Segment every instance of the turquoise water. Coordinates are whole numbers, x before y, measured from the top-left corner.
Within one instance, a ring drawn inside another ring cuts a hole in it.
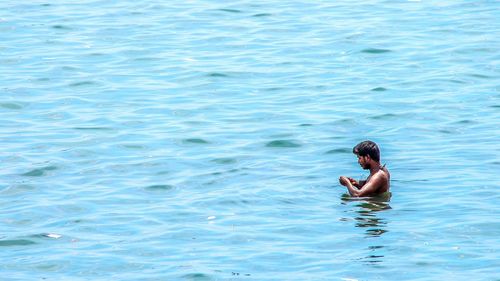
[[[1,1],[0,6],[0,109],[1,125],[0,228],[0,280],[500,280],[500,207],[499,89],[500,3],[496,1],[237,1],[226,3],[215,1],[52,1]],[[382,160],[392,172],[392,198],[354,199],[337,183],[340,174],[360,178],[368,174],[359,168],[351,149],[357,142],[371,138],[381,146]]]

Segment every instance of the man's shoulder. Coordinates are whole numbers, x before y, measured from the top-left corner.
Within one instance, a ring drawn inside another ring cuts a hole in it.
[[[389,170],[385,167],[385,164],[379,172],[381,172],[388,178],[390,178],[390,174]]]
[[[375,175],[373,176],[380,180],[385,181],[389,181],[390,177],[390,174],[388,170],[384,167],[384,168],[379,170]]]

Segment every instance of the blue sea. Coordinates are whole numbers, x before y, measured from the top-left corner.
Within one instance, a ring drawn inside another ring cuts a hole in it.
[[[385,280],[500,280],[500,1],[435,0],[287,1],[237,0],[228,2],[209,0],[167,1],[41,0],[21,1],[0,1],[0,280],[281,280],[331,280],[352,281]],[[352,147],[367,138],[380,144],[382,160],[392,173],[391,197],[351,198],[337,180],[342,175],[361,179],[369,174],[358,166]]]

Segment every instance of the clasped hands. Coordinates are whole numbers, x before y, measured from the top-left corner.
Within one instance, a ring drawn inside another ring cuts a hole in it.
[[[359,182],[352,178],[344,176],[341,176],[339,179],[340,184],[346,186],[349,184],[347,183],[351,183],[353,186],[358,187],[360,186]]]

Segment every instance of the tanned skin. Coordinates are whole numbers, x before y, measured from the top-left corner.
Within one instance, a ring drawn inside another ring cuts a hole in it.
[[[342,176],[338,179],[341,185],[346,186],[351,196],[356,197],[361,197],[372,196],[384,193],[389,191],[390,187],[390,173],[385,166],[381,166],[379,162],[372,159],[369,155],[363,156],[357,155],[358,159],[358,162],[362,168],[366,170],[370,170],[370,174],[365,181],[357,181],[350,177]]]

